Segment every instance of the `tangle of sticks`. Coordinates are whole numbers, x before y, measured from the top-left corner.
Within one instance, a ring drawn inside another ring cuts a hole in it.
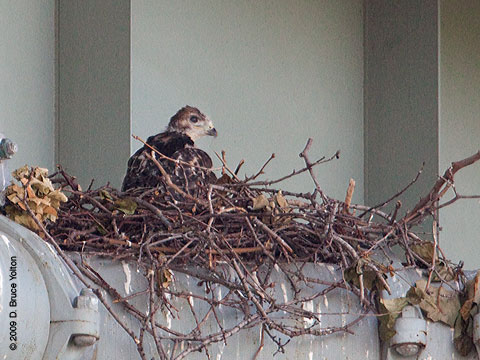
[[[123,193],[109,186],[82,191],[72,176],[60,169],[50,178],[69,194],[69,201],[61,205],[57,221],[41,227],[48,241],[55,243],[59,252],[66,250],[99,255],[113,259],[136,261],[143,270],[148,286],[141,292],[149,298],[144,310],[131,305],[131,300],[105,281],[97,270],[82,260],[76,263],[87,286],[96,285],[99,299],[136,344],[141,358],[146,359],[144,348],[145,334],[153,337],[159,359],[181,359],[195,351],[203,351],[209,359],[208,345],[226,340],[243,329],[260,326],[262,330],[262,343],[256,355],[262,350],[264,336],[276,343],[280,352],[286,344],[278,335],[292,338],[308,334],[319,336],[340,332],[349,332],[369,312],[378,313],[373,297],[378,290],[389,290],[385,275],[396,270],[389,267],[390,258],[383,263],[372,260],[372,254],[397,245],[405,251],[405,266],[422,268],[430,278],[434,275],[443,280],[434,263],[441,260],[435,256],[427,259],[415,250],[426,242],[411,229],[438,212],[441,198],[454,185],[454,173],[480,159],[480,152],[453,164],[411,211],[397,219],[399,203],[389,215],[381,209],[398,198],[406,188],[379,206],[369,207],[350,203],[355,183],[350,183],[345,201],[335,200],[323,192],[312,168],[339,157],[338,152],[331,157],[310,161],[308,153],[312,142],[311,138],[299,156],[305,161],[305,167],[279,179],[265,181],[257,180],[272,156],[257,174],[242,180],[229,167],[221,155],[223,177],[216,183],[205,186],[200,197],[195,198],[174,186],[164,171],[162,188],[133,189]],[[322,326],[318,313],[304,309],[304,304],[339,288],[357,295],[364,311],[348,323],[338,326]],[[178,332],[157,321],[155,315],[160,310],[175,313],[171,298],[185,299],[197,326],[187,333]],[[221,298],[212,290],[199,295],[172,289],[172,271],[195,277],[207,290],[220,286],[228,290]],[[332,263],[346,275],[340,280],[325,280],[305,275],[301,263]],[[281,181],[308,171],[315,186],[313,193],[293,193],[273,187]],[[295,296],[289,301],[281,301],[271,292],[275,285],[270,278],[273,268],[282,273]],[[131,328],[120,319],[106,299],[103,290],[137,319],[140,331]],[[219,318],[219,306],[230,307],[241,314],[237,323],[226,329]],[[298,288],[318,283],[324,286],[321,292],[304,296]],[[210,310],[205,314],[197,314],[191,298],[205,303]],[[220,331],[209,333],[204,327],[207,319],[215,319]],[[286,320],[310,319],[309,326]],[[350,281],[346,274],[356,268],[354,281]],[[456,193],[450,202],[467,197]],[[273,315],[280,311],[284,314],[282,321]],[[434,253],[442,253],[435,240]],[[266,269],[260,277],[257,272],[261,267]],[[179,197],[172,197],[172,191],[181,193]],[[418,175],[407,187],[416,182]]]

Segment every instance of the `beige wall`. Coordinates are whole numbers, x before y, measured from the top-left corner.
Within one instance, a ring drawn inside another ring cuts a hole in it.
[[[441,21],[440,38],[440,127],[439,135],[440,143],[439,159],[440,167],[442,172],[454,161],[462,159],[480,150],[480,2],[466,0],[454,1],[442,0],[440,4],[440,17]],[[463,200],[441,211],[441,246],[449,256],[457,260],[465,260],[466,268],[478,268],[480,251],[480,205],[478,200]],[[455,179],[456,189],[462,195],[480,194],[480,164],[476,164],[458,173]]]
[[[132,64],[131,68],[132,132],[144,138],[151,134],[162,131],[176,110],[186,104],[197,106],[211,117],[219,132],[218,139],[201,141],[200,145],[214,158],[214,151],[226,150],[230,165],[234,168],[242,157],[246,160],[243,170],[248,174],[256,172],[273,151],[277,157],[267,169],[265,178],[276,178],[304,165],[299,156],[309,137],[314,138],[311,158],[332,154],[338,149],[342,150],[340,161],[319,167],[316,171],[324,190],[332,196],[343,198],[350,176],[358,182],[354,201],[363,202],[363,2],[359,0],[282,1],[197,1],[189,0],[177,1],[133,0],[132,5]],[[306,192],[314,189],[310,178],[306,175],[279,186],[289,189]],[[132,152],[141,145],[137,142],[132,142]]]
[[[40,0],[36,1],[24,0],[12,1],[0,0],[0,131],[13,140],[18,144],[19,151],[9,163],[11,169],[17,168],[25,164],[41,166],[53,169],[54,165],[55,72],[55,35],[54,26],[55,0]]]

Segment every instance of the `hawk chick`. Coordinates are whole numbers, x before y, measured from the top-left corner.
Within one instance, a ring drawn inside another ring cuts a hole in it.
[[[217,136],[217,132],[210,119],[196,108],[187,105],[179,110],[170,120],[166,131],[149,137],[146,142],[162,154],[177,161],[176,162],[163,158],[155,153],[155,157],[170,176],[175,184],[193,195],[198,195],[198,185],[214,182],[217,177],[209,170],[212,166],[212,160],[207,153],[195,147],[194,141],[203,136]],[[145,145],[129,158],[126,176],[123,181],[122,192],[132,188],[147,187],[154,187],[162,183],[162,174],[154,162],[147,158],[146,154],[151,154],[152,149]]]

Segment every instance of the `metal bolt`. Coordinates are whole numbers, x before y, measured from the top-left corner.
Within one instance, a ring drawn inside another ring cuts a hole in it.
[[[74,303],[74,307],[78,309],[87,309],[92,310],[98,312],[98,299],[91,288],[83,288],[80,293],[80,295],[75,298]],[[96,336],[84,334],[75,334],[72,338],[74,344],[79,347],[92,346],[98,339]]]
[[[76,297],[74,303],[74,307],[78,308],[89,309],[93,310],[98,311],[98,299],[93,292],[93,290],[88,288],[83,288],[80,293],[80,295]]]
[[[3,159],[8,159],[12,157],[17,151],[18,149],[17,145],[14,142],[7,138],[3,138],[0,142],[0,158]]]
[[[89,335],[74,335],[73,338],[73,343],[77,346],[81,347],[90,346],[94,345],[97,340],[98,340],[95,336]]]

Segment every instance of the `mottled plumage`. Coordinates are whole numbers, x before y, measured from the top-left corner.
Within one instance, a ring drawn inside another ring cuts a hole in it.
[[[192,195],[197,195],[204,184],[214,182],[217,177],[209,170],[212,166],[212,161],[208,154],[202,150],[195,147],[194,140],[204,135],[216,136],[217,133],[211,121],[195,107],[186,106],[178,111],[170,120],[167,131],[147,138],[147,144],[153,147],[164,155],[177,161],[173,161],[163,158],[157,154],[155,156],[175,184]],[[147,158],[146,153],[151,154],[152,150],[145,145],[129,158],[127,173],[122,184],[122,192],[132,188],[147,187],[153,187],[162,184],[162,175],[159,169],[152,161]]]

